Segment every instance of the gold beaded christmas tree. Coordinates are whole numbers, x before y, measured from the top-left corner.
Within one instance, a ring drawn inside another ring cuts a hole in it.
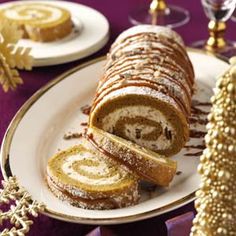
[[[196,193],[195,207],[197,211],[197,215],[193,221],[193,225],[190,236],[236,236],[236,67],[235,58],[231,61],[233,65],[231,67],[217,82],[213,97],[211,98],[212,106],[211,113],[208,115],[207,134],[205,138],[206,148],[200,158],[200,163],[198,167],[198,171],[201,176],[201,181],[200,188]]]

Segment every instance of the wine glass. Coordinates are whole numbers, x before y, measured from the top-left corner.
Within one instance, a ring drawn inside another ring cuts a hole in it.
[[[208,25],[209,36],[208,40],[201,40],[193,43],[192,46],[195,47],[204,49],[211,52],[220,54],[229,57],[235,55],[236,51],[235,45],[233,41],[226,40],[224,36],[226,28],[226,23],[225,23],[231,16],[235,8],[236,0],[201,0],[205,14],[210,20],[209,24]]]
[[[164,0],[152,0],[151,4],[149,5],[146,4],[136,8],[132,11],[130,13],[129,18],[130,22],[134,25],[145,24],[154,24],[167,26],[173,28],[175,28],[181,26],[185,24],[189,21],[190,17],[189,12],[185,9],[178,6],[172,5],[167,5],[166,1]]]
[[[236,10],[235,10],[231,18],[235,23],[236,21]]]

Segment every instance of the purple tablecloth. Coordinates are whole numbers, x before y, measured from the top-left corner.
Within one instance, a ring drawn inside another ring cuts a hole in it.
[[[74,2],[81,3],[96,9],[104,14],[108,18],[111,29],[111,37],[107,46],[95,54],[84,59],[58,66],[45,67],[41,68],[34,68],[33,71],[28,72],[22,71],[21,74],[24,80],[24,85],[20,86],[15,92],[10,92],[5,94],[0,87],[0,144],[4,134],[11,120],[17,111],[28,98],[35,92],[49,81],[65,71],[81,63],[106,53],[111,43],[121,31],[131,26],[128,20],[128,12],[139,4],[143,2],[149,3],[151,1],[139,0],[121,0],[117,1],[113,0],[75,0]],[[195,211],[192,203],[173,211],[157,217],[143,221],[126,224],[105,227],[116,235],[158,235],[162,236],[166,235],[165,221],[169,219],[189,211]],[[191,19],[189,23],[177,29],[177,31],[182,35],[187,45],[194,41],[207,37],[207,20],[204,14],[199,0],[194,1],[184,0],[170,0],[169,3],[176,4],[186,8],[191,12]],[[68,235],[73,236],[85,235],[97,226],[84,225],[68,223],[46,217],[47,216],[41,216],[36,219],[34,224],[31,228],[29,235],[37,235],[44,236],[48,235],[53,236],[55,235],[60,236]],[[227,37],[232,39],[236,39],[235,23],[229,22],[228,26]],[[1,3],[8,1],[0,0]]]

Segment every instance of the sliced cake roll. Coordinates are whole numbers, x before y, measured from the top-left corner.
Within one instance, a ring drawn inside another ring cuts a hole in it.
[[[139,199],[137,178],[132,174],[122,165],[100,152],[84,138],[83,144],[73,147],[54,156],[48,161],[47,170],[47,179],[48,185],[51,190],[59,199],[64,200],[75,206],[88,209],[108,209],[125,207],[136,204]]]
[[[191,103],[191,97],[193,92],[194,76],[193,68],[185,49],[184,44],[180,36],[170,29],[160,26],[140,25],[129,29],[122,33],[113,44],[107,58],[104,74],[99,83],[90,115],[90,125],[132,141],[142,146],[164,155],[169,156],[179,152],[189,138],[189,119]]]
[[[106,132],[94,127],[90,127],[88,130],[87,135],[88,140],[97,148],[107,156],[127,166],[130,170],[138,175],[142,179],[153,183],[162,186],[168,186],[174,177],[176,172],[177,166],[176,161],[166,158],[162,155],[158,154],[131,142],[119,137],[112,134]]]
[[[0,20],[6,19],[11,21],[19,25],[19,27],[23,30],[24,34],[24,38],[29,38],[35,41],[40,41],[44,42],[57,40],[62,38],[69,34],[72,30],[72,24],[70,12],[65,9],[50,4],[44,3],[38,3],[26,2],[24,3],[15,3],[8,7],[7,7],[0,11]]]

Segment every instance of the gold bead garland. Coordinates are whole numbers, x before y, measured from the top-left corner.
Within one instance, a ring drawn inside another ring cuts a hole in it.
[[[198,167],[198,172],[201,176],[201,181],[200,188],[196,193],[195,207],[197,211],[197,215],[193,221],[193,225],[190,236],[236,236],[236,149],[236,56],[230,60],[232,67],[220,78],[218,79],[214,93],[211,99],[212,105],[211,113],[208,115],[207,134],[205,138],[206,148],[200,158],[200,163]]]

